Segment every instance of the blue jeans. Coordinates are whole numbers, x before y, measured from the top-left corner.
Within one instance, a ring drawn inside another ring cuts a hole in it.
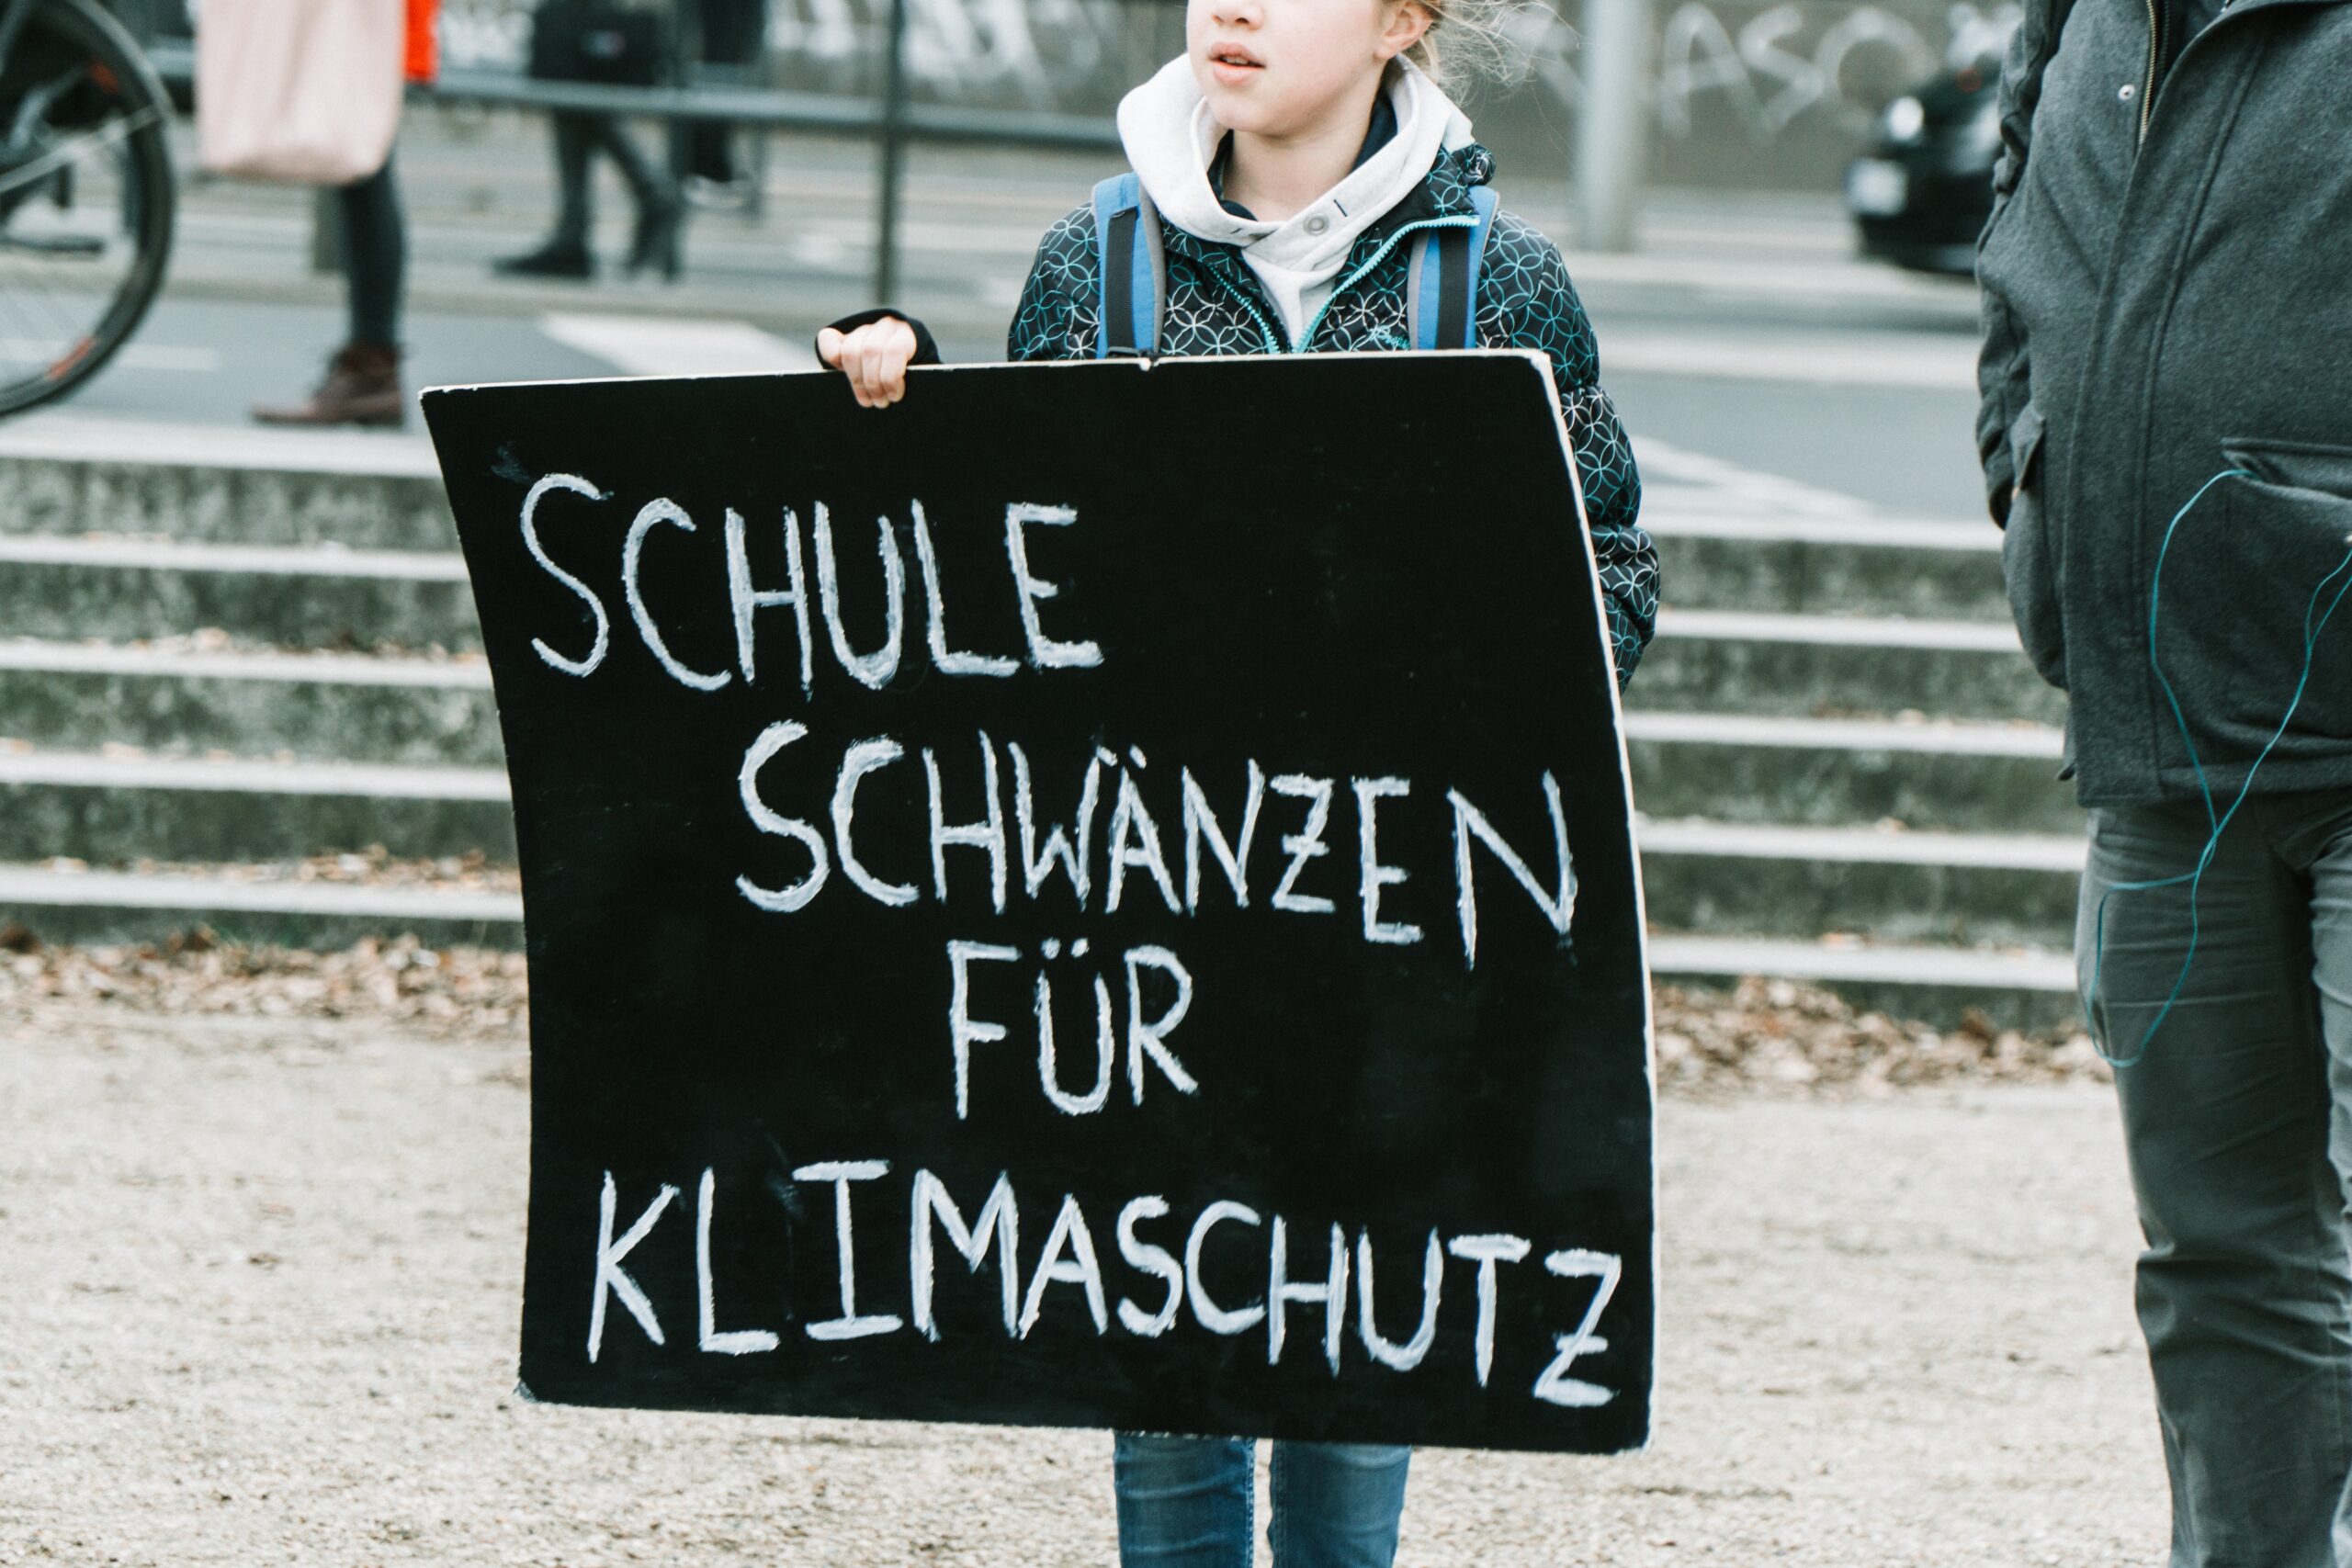
[[[2231,824],[2202,881],[2198,952],[2177,1001],[2152,1040],[2147,1031],[2181,976],[2190,913],[2186,887],[2120,892],[2098,908],[2116,884],[2165,879],[2191,869],[2211,831],[2201,805],[2134,806],[2094,813],[2077,957],[2109,1050],[2128,1057],[2147,1039],[2143,1056],[2116,1073],[2130,1163],[2146,1247],[2139,1263],[2137,1305],[2150,1356],[2173,1504],[2172,1568],[2331,1568],[2352,1563],[2352,1253],[2347,1248],[2346,1176],[2352,1171],[2352,791],[2253,796]]]
[[[1253,1558],[1254,1441],[1121,1434],[1114,1440],[1114,1478],[1122,1568],[1248,1568]],[[1390,1568],[1395,1555],[1411,1450],[1406,1447],[1277,1441],[1272,1447],[1271,1541],[1276,1568]]]

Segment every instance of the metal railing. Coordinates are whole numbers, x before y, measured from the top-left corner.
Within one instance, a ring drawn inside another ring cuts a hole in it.
[[[729,84],[645,87],[534,79],[517,71],[469,68],[448,70],[421,94],[426,100],[549,110],[581,110],[676,120],[710,120],[875,140],[876,151],[876,232],[871,278],[874,299],[886,302],[895,294],[899,281],[900,211],[908,149],[916,142],[1113,152],[1121,146],[1115,128],[1107,118],[913,102],[906,62],[910,0],[890,0],[882,60],[882,91],[877,97],[859,98]],[[164,81],[185,84],[194,80],[194,50],[189,40],[157,38],[148,43],[149,56]]]

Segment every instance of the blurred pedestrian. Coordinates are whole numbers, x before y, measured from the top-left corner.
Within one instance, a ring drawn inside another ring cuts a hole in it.
[[[557,108],[549,115],[558,199],[555,226],[546,240],[530,251],[495,260],[492,269],[502,275],[584,280],[594,276],[597,263],[592,245],[594,155],[600,151],[612,159],[628,187],[637,209],[630,244],[622,265],[628,275],[651,270],[670,281],[679,275],[684,203],[672,173],[648,157],[615,113]],[[541,0],[534,13],[528,73],[536,79],[650,87],[669,73],[669,17],[627,0]]]
[[[406,257],[405,231],[390,148],[387,145],[372,172],[336,185],[334,206],[342,264],[346,276],[349,321],[346,341],[334,353],[321,383],[300,403],[254,407],[253,417],[263,423],[295,425],[397,425],[405,422],[408,405],[400,373],[402,355],[400,334]],[[404,24],[385,39],[397,38],[401,52],[399,79],[413,85],[430,82],[437,71],[436,23],[438,0],[392,0]],[[391,62],[370,59],[365,63],[371,79],[376,69],[390,70]],[[206,27],[220,26],[215,13],[227,7],[206,6]],[[206,88],[199,85],[199,115],[203,116]],[[327,91],[347,90],[345,84],[328,83]]]
[[[713,206],[740,198],[749,176],[735,158],[739,127],[726,120],[695,118],[672,121],[672,164],[697,201]],[[766,28],[766,0],[695,0],[697,58],[705,63],[743,73],[761,62]]]
[[[2079,979],[2095,1035],[2111,1057],[2143,1237],[2136,1285],[2172,1497],[2171,1568],[2335,1568],[2352,1563],[2352,1244],[2346,1210],[2352,1168],[2352,614],[2342,614],[2352,561],[2352,8],[2205,0],[2026,0],[2002,78],[1996,204],[1979,247],[1985,321],[1979,444],[2018,630],[2039,671],[2068,694],[2067,765],[2091,814],[2076,941]]]

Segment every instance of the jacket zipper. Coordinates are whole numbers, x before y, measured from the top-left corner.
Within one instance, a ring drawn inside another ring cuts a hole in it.
[[[2161,0],[2146,0],[2146,9],[2149,20],[2150,33],[2146,83],[2142,93],[2137,142],[2143,144],[2150,129],[2153,108],[2158,86],[2157,77],[2161,56],[2164,25]]]
[[[1406,237],[1420,230],[1451,227],[1475,227],[1477,221],[1474,214],[1462,214],[1421,220],[1400,227],[1360,266],[1336,286],[1310,322],[1294,352],[1307,352],[1322,321],[1343,292],[1359,282],[1391,254]]]
[[[1378,265],[1409,235],[1423,229],[1476,226],[1476,215],[1464,214],[1421,220],[1403,226],[1391,234],[1375,252],[1335,287],[1295,345],[1286,351],[1294,353],[1306,353],[1328,311],[1346,289],[1354,286]],[[1260,331],[1267,353],[1277,355],[1285,352],[1282,341],[1242,288],[1214,269],[1209,269],[1220,287],[1238,303]]]
[[[1262,315],[1242,289],[1214,267],[1207,269],[1222,288],[1238,303],[1260,331],[1266,353],[1276,355],[1285,352],[1283,344]]]

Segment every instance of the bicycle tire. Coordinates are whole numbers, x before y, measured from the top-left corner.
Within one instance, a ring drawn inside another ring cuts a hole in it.
[[[10,56],[13,62],[42,49],[77,64],[85,80],[75,85],[85,102],[103,106],[89,136],[60,146],[87,145],[99,153],[118,147],[123,237],[130,246],[130,259],[92,315],[88,329],[54,354],[34,353],[24,369],[0,358],[0,418],[66,396],[99,373],[131,337],[162,289],[173,241],[176,191],[167,137],[170,104],[162,85],[124,28],[91,0],[38,0]],[[0,243],[0,312],[7,309],[12,275],[6,265],[9,247]],[[17,106],[0,98],[1,125],[16,118]],[[6,210],[0,210],[0,235],[6,235]]]

